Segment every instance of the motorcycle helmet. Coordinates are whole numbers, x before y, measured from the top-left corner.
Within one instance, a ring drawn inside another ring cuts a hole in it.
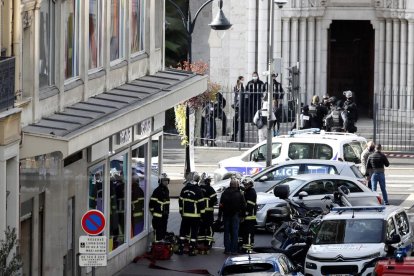
[[[245,187],[243,188],[247,189],[254,186],[254,182],[252,178],[250,177],[245,177],[241,180],[241,184]]]
[[[169,176],[165,173],[162,173],[159,178],[158,180],[158,184],[162,184],[167,185],[170,183],[170,178],[167,177]]]

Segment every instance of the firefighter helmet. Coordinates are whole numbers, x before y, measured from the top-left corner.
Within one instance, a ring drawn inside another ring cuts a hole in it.
[[[163,184],[168,185],[170,183],[170,179],[166,173],[162,173],[159,178],[158,182],[159,184]]]
[[[252,187],[253,187],[254,183],[254,180],[250,177],[244,177],[241,182],[241,183],[244,187],[246,189]]]

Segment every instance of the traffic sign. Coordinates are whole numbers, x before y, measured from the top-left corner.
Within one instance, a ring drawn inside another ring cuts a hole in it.
[[[79,239],[79,253],[82,254],[106,254],[106,236],[80,236]]]
[[[107,266],[107,258],[106,254],[98,254],[100,255],[94,254],[82,254],[80,255],[79,256],[79,266],[84,267],[94,267]]]
[[[91,235],[98,235],[103,232],[104,228],[105,228],[106,220],[104,215],[101,211],[97,210],[88,210],[82,217],[81,223],[82,227],[86,234]]]

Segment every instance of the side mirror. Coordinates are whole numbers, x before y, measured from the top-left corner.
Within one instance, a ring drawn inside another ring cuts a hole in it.
[[[393,236],[385,241],[385,244],[389,245],[394,244],[401,242],[401,238],[400,235],[396,234],[393,234]]]
[[[259,180],[261,182],[267,181],[269,179],[267,175],[262,176]]]
[[[303,198],[308,196],[308,193],[306,191],[302,191],[298,194],[299,198],[299,199],[303,199]]]

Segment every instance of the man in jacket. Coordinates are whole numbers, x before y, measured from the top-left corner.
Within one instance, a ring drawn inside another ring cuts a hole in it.
[[[159,186],[154,190],[152,195],[150,199],[149,208],[151,213],[153,217],[152,221],[152,225],[155,233],[154,236],[154,242],[160,242],[164,239],[166,234],[169,214],[170,201],[168,185],[170,181],[166,173],[162,173],[158,181]]]
[[[342,132],[343,130],[343,120],[341,114],[343,110],[342,109],[337,103],[337,101],[336,97],[332,97],[328,100],[331,105],[330,113],[326,116],[325,120],[326,124],[326,130],[329,131],[338,132]]]
[[[200,180],[200,176],[195,172],[190,174],[193,176],[192,180],[187,180],[186,185],[182,190],[180,194],[179,201],[179,211],[181,215],[182,219],[180,228],[179,247],[178,251],[176,253],[181,256],[184,252],[184,243],[190,235],[188,256],[196,256],[196,248],[197,238],[200,222],[201,215],[205,213],[204,198],[201,188],[197,185]]]
[[[243,242],[242,245],[242,249],[243,253],[251,253],[254,245],[254,237],[256,221],[257,203],[256,205],[257,200],[257,196],[256,192],[254,188],[254,183],[253,179],[249,177],[242,178],[242,184],[244,188],[244,198],[246,203],[246,207],[243,218],[243,221],[240,227],[242,228],[242,238]]]
[[[246,121],[248,122],[252,122],[254,114],[261,108],[263,94],[266,92],[266,87],[264,83],[260,80],[257,72],[253,72],[252,76],[252,80],[250,80],[247,84],[245,88],[248,95],[249,95],[248,110],[246,110]]]
[[[372,155],[370,154],[374,153],[375,147],[375,145],[373,141],[370,141],[366,144],[366,148],[362,151],[361,156],[361,165],[360,169],[362,174],[367,178],[368,184],[368,188],[372,189],[371,183],[372,169],[367,170],[367,163],[369,155]]]
[[[212,226],[214,222],[214,207],[217,203],[217,196],[215,191],[213,187],[211,187],[211,176],[203,173],[201,177],[200,183],[200,187],[203,193],[204,199],[205,210],[204,214],[201,214],[201,223],[199,231],[198,241],[201,246],[201,254],[207,254],[211,248],[214,241],[214,234]]]
[[[380,143],[375,146],[375,152],[369,155],[367,162],[367,170],[372,169],[371,183],[373,192],[377,190],[377,183],[379,183],[381,190],[382,195],[385,205],[389,205],[387,192],[386,190],[386,186],[384,170],[384,166],[387,167],[389,166],[389,162],[387,158],[381,151],[382,147]]]
[[[220,199],[218,220],[219,219],[220,221],[223,215],[224,227],[224,245],[225,249],[224,254],[230,255],[231,254],[238,254],[238,234],[239,230],[240,218],[245,212],[246,204],[243,196],[239,189],[239,180],[233,177],[230,181],[230,186],[223,193]]]

